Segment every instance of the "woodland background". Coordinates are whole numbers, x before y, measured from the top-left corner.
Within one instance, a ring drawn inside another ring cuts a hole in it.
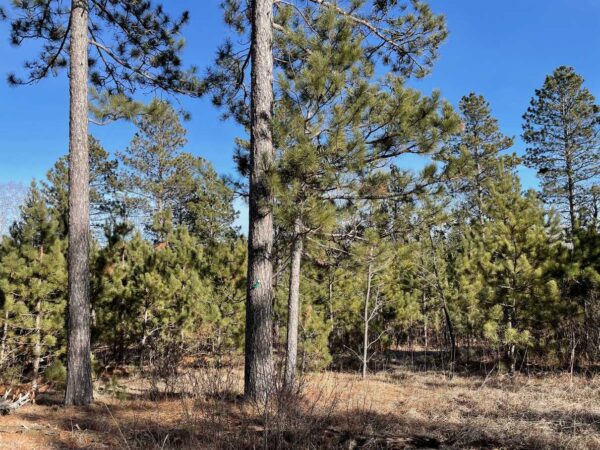
[[[190,369],[208,374],[241,367],[245,354],[247,398],[263,400],[274,394],[267,386],[283,384],[284,402],[300,392],[303,378],[322,371],[360,372],[363,379],[409,361],[410,370],[440,372],[450,381],[456,374],[484,376],[482,388],[492,374],[509,379],[552,372],[594,376],[600,356],[600,221],[600,106],[574,67],[560,66],[541,79],[522,118],[522,138],[527,147],[524,155],[514,153],[514,137],[504,133],[485,97],[467,91],[455,108],[437,91],[422,93],[409,82],[429,75],[448,32],[444,18],[422,1],[258,2],[223,1],[228,36],[204,71],[181,63],[187,13],[173,19],[154,3],[93,0],[86,5],[18,0],[0,11],[11,23],[10,36],[16,47],[31,39],[43,40],[42,54],[7,79],[12,85],[30,85],[69,66],[71,109],[71,154],[56,161],[43,180],[33,181],[27,191],[10,184],[2,190],[2,239],[0,245],[0,378],[7,387],[29,382],[31,393],[48,386],[59,392],[66,387],[66,404],[88,405],[92,400],[91,374],[116,396],[131,394],[118,377],[135,373],[148,381],[150,398],[184,393],[179,385]],[[224,116],[245,131],[234,143],[238,176],[221,176],[207,159],[186,152],[188,114],[176,99],[208,96]],[[88,130],[88,122],[110,127],[114,121],[128,121],[136,132],[117,152],[108,152]],[[71,334],[88,326],[73,320],[89,314],[91,337],[75,352]],[[249,200],[249,240],[237,225],[239,199]],[[521,188],[520,167],[537,171],[539,190]],[[420,170],[406,169],[403,158],[417,156],[426,161]],[[77,73],[76,56],[89,72]],[[259,7],[273,13],[273,22],[266,20]]]

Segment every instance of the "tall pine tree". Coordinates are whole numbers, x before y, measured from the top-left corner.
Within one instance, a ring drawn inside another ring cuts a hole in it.
[[[561,66],[545,79],[542,88],[537,89],[528,109],[523,118],[523,138],[528,145],[525,160],[526,165],[536,169],[542,181],[542,187],[545,198],[550,204],[556,205],[561,213],[565,213],[568,220],[568,228],[571,235],[576,232],[580,222],[578,215],[586,191],[597,181],[600,174],[600,110],[592,93],[583,86],[585,80],[570,67]]]
[[[358,35],[356,42],[362,43],[361,50],[372,61],[379,61],[405,76],[426,74],[430,69],[439,46],[447,34],[443,17],[434,15],[425,2],[415,1],[400,4],[395,1],[353,1],[336,3],[315,0],[305,4],[259,0],[248,2],[225,1],[227,23],[240,35],[247,34],[247,12],[250,11],[252,31],[250,52],[238,52],[230,40],[219,50],[216,67],[210,72],[209,81],[216,88],[215,103],[227,107],[226,112],[248,128],[251,136],[249,165],[250,193],[250,221],[248,297],[247,364],[246,380],[249,396],[254,398],[257,386],[254,375],[259,369],[266,374],[271,374],[270,337],[270,305],[273,294],[271,285],[272,269],[271,257],[273,237],[272,214],[274,162],[273,139],[270,127],[273,98],[278,102],[278,94],[273,92],[273,72],[293,70],[293,65],[285,57],[273,59],[273,53],[281,54],[277,39],[294,41],[294,27],[314,34],[314,39],[327,36],[314,32],[312,26],[316,16],[325,10],[333,20],[330,26],[334,27],[338,16],[347,24],[352,24]],[[394,155],[396,140],[379,140],[374,146],[384,158]],[[251,85],[247,89],[245,82],[249,61],[251,68]],[[306,52],[299,52],[292,59],[307,57]],[[292,290],[297,292],[296,283],[291,283]],[[259,273],[269,279],[259,280]],[[271,48],[275,32],[275,49]],[[303,230],[299,222],[295,228]],[[266,396],[261,389],[259,397]],[[259,381],[263,386],[271,383]],[[296,245],[296,254],[301,246]],[[369,11],[364,17],[362,11]]]
[[[13,361],[31,367],[32,391],[36,391],[41,371],[54,359],[63,354],[65,342],[63,328],[66,299],[66,262],[64,256],[65,242],[57,231],[58,221],[47,206],[38,187],[32,183],[28,197],[21,209],[21,218],[11,227],[10,236],[2,243],[0,270],[0,290],[3,294],[3,331],[0,357],[3,365],[12,355]]]
[[[15,15],[11,25],[11,42],[19,46],[29,39],[43,43],[39,57],[25,63],[27,74],[24,79],[11,74],[8,81],[14,84],[29,84],[40,80],[64,67],[69,66],[70,117],[69,134],[69,313],[68,380],[64,403],[78,405],[90,404],[93,396],[90,351],[89,251],[90,243],[89,215],[88,114],[88,85],[89,81],[110,92],[123,93],[135,91],[139,86],[197,95],[200,89],[192,74],[181,69],[180,52],[184,44],[178,37],[181,27],[188,19],[188,13],[173,21],[161,7],[147,2],[92,0],[73,0],[67,4],[59,0],[50,0],[46,2],[19,1],[12,4]]]
[[[455,191],[464,197],[464,208],[470,213],[475,212],[476,220],[480,223],[484,222],[483,210],[485,199],[489,194],[486,189],[487,182],[498,177],[498,161],[500,157],[500,153],[510,148],[513,144],[513,140],[503,134],[500,130],[496,119],[491,116],[491,110],[489,104],[482,96],[472,93],[460,99],[459,106],[462,122],[462,131],[451,140],[442,153],[442,158],[446,164],[447,177]],[[519,160],[514,155],[503,156],[504,168],[509,169],[515,167]]]

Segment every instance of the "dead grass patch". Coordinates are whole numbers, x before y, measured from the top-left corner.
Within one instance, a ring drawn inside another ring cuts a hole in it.
[[[383,449],[426,448],[455,449],[503,448],[528,449],[600,449],[600,379],[568,376],[518,377],[513,380],[493,376],[484,383],[483,378],[455,376],[451,379],[437,373],[378,373],[363,381],[353,374],[332,373],[314,374],[306,378],[303,393],[298,396],[275,396],[268,406],[244,403],[241,397],[241,372],[230,374],[211,373],[209,378],[199,372],[189,376],[197,377],[195,386],[188,380],[189,391],[184,395],[151,400],[138,394],[140,389],[133,389],[123,400],[108,394],[99,395],[96,404],[86,409],[63,408],[51,403],[26,406],[0,421],[0,448],[25,449],[241,449],[249,448],[286,449],[338,448],[343,449]]]

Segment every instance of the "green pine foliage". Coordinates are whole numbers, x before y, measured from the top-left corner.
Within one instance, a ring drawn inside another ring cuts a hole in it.
[[[96,300],[94,306],[97,318],[96,330],[99,340],[109,343],[116,359],[123,360],[132,349],[143,352],[156,341],[187,343],[199,343],[208,348],[237,348],[240,342],[241,314],[241,300],[243,292],[245,256],[243,252],[243,242],[233,242],[218,249],[211,249],[213,256],[209,257],[205,247],[184,228],[178,228],[168,238],[168,244],[155,246],[144,240],[138,232],[130,240],[114,239],[111,244],[102,251],[97,261]]]
[[[515,154],[501,156],[501,152],[509,149],[513,144],[513,140],[500,132],[497,120],[492,117],[489,103],[482,96],[472,93],[460,99],[459,106],[462,122],[462,129],[460,133],[454,136],[439,157],[446,163],[446,175],[449,180],[452,190],[463,197],[463,207],[468,211],[475,211],[476,219],[481,223],[484,219],[483,213],[484,203],[489,196],[486,187],[489,181],[498,177],[498,162],[501,158],[505,170],[511,170],[520,162]]]
[[[182,125],[178,114],[169,103],[161,100],[154,100],[134,122],[138,130],[126,151],[118,154],[118,160],[120,164],[119,175],[129,213],[156,242],[166,242],[169,233],[177,226],[184,225],[195,235],[201,239],[216,242],[235,236],[234,222],[237,215],[232,205],[233,192],[224,179],[218,176],[210,164],[205,160],[182,151],[187,142],[186,136],[187,132]]]
[[[597,179],[600,174],[600,110],[592,93],[585,87],[583,78],[571,67],[561,66],[545,79],[542,88],[537,89],[528,109],[523,118],[523,138],[528,145],[525,161],[526,166],[536,169],[541,180],[543,193],[549,204],[555,205],[568,221],[570,233],[575,233],[581,222],[579,212],[583,208],[582,201]]]
[[[561,293],[556,280],[551,275],[560,247],[556,240],[560,236],[558,224],[553,216],[547,219],[543,208],[536,194],[532,191],[521,194],[520,184],[512,174],[504,172],[499,180],[488,184],[490,198],[485,210],[488,220],[481,226],[473,227],[470,233],[466,235],[464,246],[469,250],[469,260],[463,258],[464,267],[458,269],[463,278],[462,283],[478,286],[478,292],[470,300],[476,299],[476,306],[483,313],[481,318],[483,337],[496,346],[503,346],[509,356],[509,370],[514,370],[515,349],[523,350],[530,346],[551,343],[552,319],[561,300]]]
[[[122,195],[118,195],[122,190],[121,181],[117,176],[117,163],[103,147],[99,141],[90,135],[89,140],[90,187],[91,223],[95,230],[100,232],[107,222],[113,222],[123,216],[126,208]],[[68,209],[68,157],[63,155],[48,172],[45,180],[41,182],[43,195],[58,223],[58,232],[61,236],[66,237],[67,231]]]
[[[510,151],[514,140],[503,133],[484,97],[471,93],[460,100],[457,113],[438,91],[426,96],[408,85],[408,78],[429,71],[445,32],[442,19],[417,0],[401,16],[395,2],[345,2],[321,4],[309,1],[300,10],[282,2],[275,9],[275,95],[273,129],[276,159],[268,174],[275,199],[274,324],[276,354],[283,359],[288,323],[288,303],[293,296],[299,303],[297,370],[304,372],[329,368],[362,368],[363,374],[380,367],[393,352],[411,349],[433,355],[450,374],[481,361],[512,374],[529,363],[559,368],[592,365],[600,356],[599,260],[598,107],[575,70],[561,66],[548,77],[524,117],[525,165],[539,169],[543,192],[523,191],[517,172],[522,160]],[[94,91],[93,119],[105,123],[125,117],[137,128],[128,148],[111,155],[97,140],[90,138],[92,223],[96,231],[92,252],[92,294],[93,350],[98,364],[139,364],[143,369],[169,355],[179,364],[185,355],[222,362],[222,355],[240,356],[245,343],[245,297],[261,280],[247,286],[247,241],[237,227],[236,195],[245,182],[225,179],[204,159],[187,151],[187,133],[179,111],[162,99],[144,105],[107,91]],[[60,158],[40,186],[34,183],[18,218],[0,244],[0,368],[3,376],[37,381],[42,378],[60,384],[64,377],[68,166],[66,158]],[[223,97],[218,101],[243,127],[248,125],[248,103],[242,95],[247,68],[231,46],[225,46],[207,80]],[[373,6],[371,20],[399,28],[398,37],[419,28],[421,41],[406,44],[421,66],[370,35],[356,17],[368,5]],[[226,2],[228,23],[243,35],[248,32],[237,2]],[[248,173],[248,143],[240,138],[236,158],[242,176]],[[404,162],[415,154],[426,162],[420,171],[406,170]],[[569,219],[566,233],[554,208]],[[293,256],[300,254],[300,270],[293,273]]]
[[[186,10],[176,19],[168,15],[162,5],[149,1],[119,1],[89,0],[90,24],[90,82],[101,91],[113,94],[132,94],[139,88],[154,89],[196,96],[202,93],[204,87],[195,76],[196,68],[186,69],[182,67],[181,55],[185,42],[181,35],[182,27],[189,21],[189,14]],[[13,45],[20,46],[32,41],[42,42],[39,55],[23,63],[25,75],[9,74],[9,83],[19,85],[32,83],[56,74],[68,66],[68,59],[71,3],[66,3],[59,0],[39,1],[19,1],[11,1],[7,11],[0,10],[0,19],[9,17],[11,22],[10,40]]]
[[[21,209],[21,217],[11,228],[9,236],[5,237],[0,248],[0,290],[2,302],[2,338],[0,346],[0,363],[4,368],[17,366],[29,371],[34,379],[48,366],[65,353],[65,328],[64,318],[66,303],[66,263],[64,255],[66,244],[58,232],[59,224],[51,209],[49,209],[38,186],[34,182],[31,186],[27,199]]]

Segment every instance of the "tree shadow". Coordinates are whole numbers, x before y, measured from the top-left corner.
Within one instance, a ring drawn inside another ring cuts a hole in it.
[[[193,403],[193,410],[186,413],[178,412],[168,419],[148,412],[171,408],[174,402],[144,403],[144,408],[140,408],[141,401],[134,402],[128,401],[109,406],[95,405],[85,408],[64,408],[53,422],[59,432],[52,436],[52,445],[57,448],[73,449],[94,448],[151,449],[308,449],[463,449],[510,448],[517,449],[554,448],[542,437],[520,435],[518,431],[511,435],[501,435],[479,424],[470,423],[468,417],[458,423],[401,413],[395,414],[383,413],[367,408],[349,408],[344,411],[327,411],[307,408],[303,398],[288,399],[266,410],[257,405],[218,398]],[[559,423],[568,419],[562,411],[535,412],[528,410],[522,415],[515,415],[514,420],[549,421]],[[48,423],[47,408],[34,407],[20,413],[21,419],[35,423]],[[580,416],[582,421],[597,427],[600,417],[592,413]]]

